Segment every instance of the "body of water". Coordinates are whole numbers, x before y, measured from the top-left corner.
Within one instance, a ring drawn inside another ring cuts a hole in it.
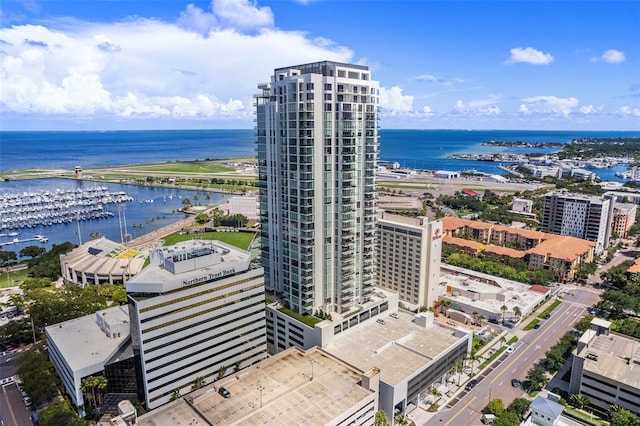
[[[73,169],[76,165],[85,169],[94,167],[187,160],[243,158],[256,157],[254,130],[163,130],[153,131],[0,132],[0,173],[19,169]],[[586,131],[544,131],[380,130],[380,160],[399,162],[404,167],[431,170],[476,170],[480,172],[502,174],[498,163],[481,161],[448,159],[450,154],[516,153],[537,152],[552,153],[552,149],[541,149],[482,146],[483,141],[518,141],[535,143],[550,142],[570,143],[575,138],[591,138],[640,137],[640,132]],[[48,246],[68,241],[76,243],[89,240],[91,234],[99,233],[115,241],[120,241],[123,216],[126,223],[125,233],[131,234],[134,238],[181,219],[184,215],[175,211],[182,206],[182,199],[197,197],[200,203],[214,204],[226,201],[227,195],[208,193],[212,198],[205,201],[206,192],[114,184],[104,184],[115,191],[123,191],[135,199],[125,204],[124,210],[110,218],[18,230],[20,239],[32,238],[37,233],[49,238]],[[33,180],[0,182],[0,193],[33,192],[103,184],[95,182],[60,179],[37,179]],[[623,181],[614,172],[625,170],[625,165],[613,168],[594,170],[604,180]],[[38,242],[2,246],[3,250],[18,251],[25,246]],[[8,237],[0,237],[0,242],[6,242]],[[107,207],[117,210],[117,205]]]
[[[226,194],[180,189],[117,184],[67,179],[52,178],[28,180],[0,182],[0,194],[29,193],[60,190],[85,189],[95,186],[107,186],[110,192],[123,191],[134,200],[125,203],[104,205],[104,210],[112,212],[113,216],[105,218],[50,225],[41,225],[30,228],[0,230],[0,243],[11,242],[15,239],[22,240],[30,239],[39,234],[48,238],[48,242],[44,244],[32,241],[3,245],[0,250],[19,252],[22,248],[32,245],[40,246],[50,249],[53,244],[61,244],[67,241],[77,244],[85,242],[98,234],[114,241],[121,242],[123,235],[128,234],[135,238],[176,222],[186,216],[177,210],[183,207],[182,201],[187,197],[192,204],[218,204],[227,200],[231,195]],[[17,231],[19,235],[7,235]]]

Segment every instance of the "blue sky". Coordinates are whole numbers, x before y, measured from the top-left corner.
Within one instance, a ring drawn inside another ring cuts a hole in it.
[[[640,130],[640,1],[514,1],[282,0],[273,1],[233,0],[193,1],[159,0],[23,1],[3,0],[0,6],[0,88],[1,128],[5,130],[57,130],[215,128],[252,128],[252,96],[259,82],[266,82],[277,67],[322,60],[331,60],[368,65],[381,87],[381,127],[423,129],[517,129]]]

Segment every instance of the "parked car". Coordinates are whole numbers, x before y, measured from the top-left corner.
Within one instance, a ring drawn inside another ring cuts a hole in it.
[[[379,324],[384,325],[386,324],[384,320],[382,319],[378,319],[375,321]]]
[[[225,398],[230,398],[231,394],[225,387],[220,387],[218,391],[219,394]]]
[[[27,407],[31,406],[32,404],[31,398],[28,396],[24,396],[23,399],[24,402]]]
[[[399,318],[399,314],[397,312],[393,312],[389,314],[390,317],[396,319],[397,319]]]
[[[544,319],[546,320],[550,319],[551,316],[548,312],[546,315],[545,313]]]
[[[533,328],[534,329],[538,329],[540,328],[540,324],[538,323],[536,323]]]
[[[516,349],[512,346],[509,346],[506,350],[505,352],[508,354],[510,354],[514,352],[515,350]]]
[[[474,388],[477,384],[478,381],[476,379],[472,379],[466,384],[465,389],[465,390],[469,391]]]

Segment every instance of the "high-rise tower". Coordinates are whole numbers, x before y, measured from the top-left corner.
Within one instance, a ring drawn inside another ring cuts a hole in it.
[[[378,82],[371,80],[371,71],[365,66],[324,61],[276,69],[269,83],[261,84],[256,99],[256,123],[259,172],[262,260],[267,288],[277,291],[288,301],[290,308],[300,313],[312,313],[317,310],[344,313],[367,300],[373,291],[376,224],[376,199],[375,176],[378,158]]]

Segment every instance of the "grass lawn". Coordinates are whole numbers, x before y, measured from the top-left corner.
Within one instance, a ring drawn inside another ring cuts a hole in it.
[[[196,234],[186,234],[174,233],[164,238],[164,245],[168,246],[176,244],[180,242],[196,239],[211,240],[218,240],[237,247],[244,250],[248,249],[251,242],[256,234],[249,232],[206,232],[208,233]]]
[[[536,324],[540,323],[540,319],[536,319],[538,318],[534,319],[528,324],[522,329],[524,330],[532,330]]]
[[[6,288],[19,285],[24,279],[28,278],[28,269],[24,269],[16,271],[8,272],[4,272],[0,273],[0,288]]]
[[[562,301],[559,299],[557,299],[548,307],[541,313],[537,316],[539,318],[543,320],[546,314],[550,314],[556,307],[560,305]]]

